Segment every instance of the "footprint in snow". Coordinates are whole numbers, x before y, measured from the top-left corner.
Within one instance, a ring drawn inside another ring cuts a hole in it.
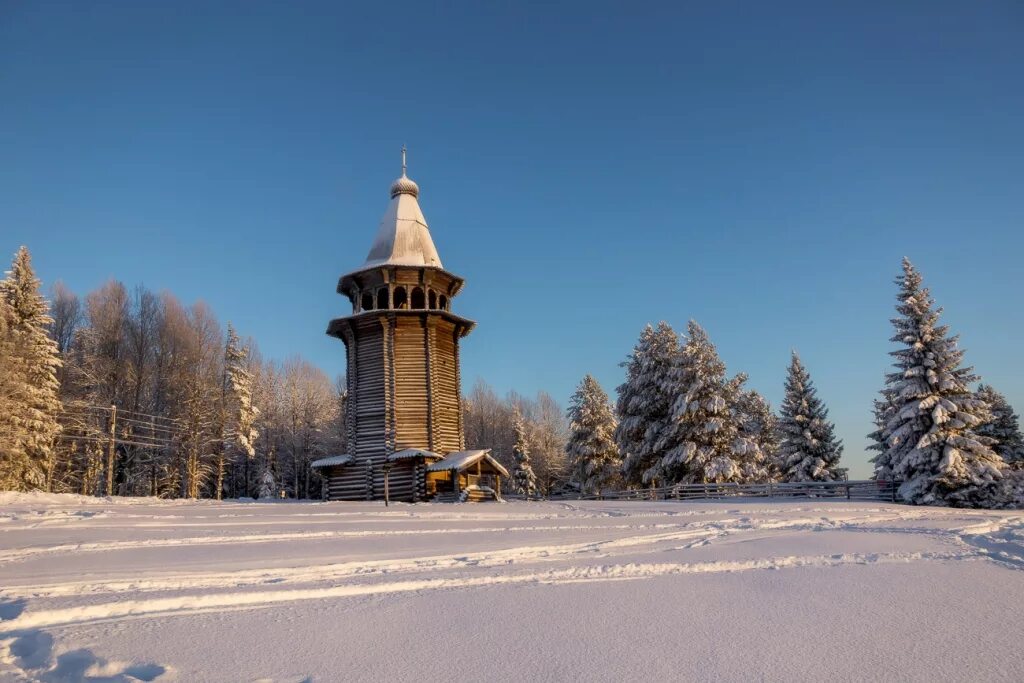
[[[108,661],[97,656],[90,650],[83,648],[54,655],[54,637],[42,630],[30,630],[18,634],[7,646],[7,653],[0,654],[0,662],[13,665],[17,670],[13,672],[21,676],[15,680],[33,680],[42,683],[68,683],[91,682],[115,683],[150,682],[159,680],[170,671],[166,667],[152,663],[128,663]],[[0,606],[9,606],[9,602]]]

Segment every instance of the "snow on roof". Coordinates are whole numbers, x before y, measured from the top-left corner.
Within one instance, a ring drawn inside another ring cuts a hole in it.
[[[430,459],[439,460],[444,457],[440,455],[426,450],[410,448],[390,454],[387,458],[388,461],[396,461],[421,457],[425,459]]]
[[[380,223],[376,237],[365,262],[359,270],[384,265],[427,266],[441,268],[442,264],[431,237],[426,220],[418,203],[418,188],[415,183],[407,178],[403,173],[402,177],[395,181],[391,189],[391,200]]]
[[[323,458],[313,461],[310,465],[311,468],[321,468],[325,467],[350,464],[356,460],[352,456],[347,454],[342,454]]]
[[[490,449],[479,449],[454,452],[450,453],[441,460],[427,466],[427,471],[461,471],[483,459],[485,460],[502,475],[508,477],[508,471],[490,455]]]

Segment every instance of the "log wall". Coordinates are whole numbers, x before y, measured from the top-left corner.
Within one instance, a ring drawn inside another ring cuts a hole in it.
[[[435,451],[442,454],[463,449],[463,437],[461,407],[461,393],[459,384],[458,361],[459,333],[455,326],[448,321],[440,320],[429,329],[429,339],[431,354],[431,383],[432,435]]]
[[[396,424],[395,451],[407,448],[419,448],[431,450],[431,438],[429,421],[430,403],[429,399],[425,316],[399,316],[395,321],[395,351],[393,372],[395,384],[395,398],[393,408]]]

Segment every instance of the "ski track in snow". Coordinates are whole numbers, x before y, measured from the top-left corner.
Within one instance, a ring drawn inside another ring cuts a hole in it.
[[[986,523],[980,526],[989,534],[978,533],[979,527],[947,530],[917,529],[910,527],[865,527],[863,521],[839,523],[797,518],[789,520],[759,523],[748,519],[734,520],[668,532],[630,536],[610,540],[552,545],[514,547],[492,551],[322,564],[228,572],[151,575],[140,579],[105,581],[81,581],[8,587],[2,591],[5,596],[19,598],[44,598],[91,595],[107,593],[196,590],[231,587],[236,588],[327,582],[356,577],[364,579],[419,572],[434,572],[451,569],[484,568],[559,561],[576,556],[607,558],[617,551],[628,550],[630,555],[693,548],[736,533],[766,530],[796,531],[834,529],[872,533],[924,533],[933,535],[961,548],[947,553],[872,554],[872,557],[903,557],[912,559],[979,559],[983,557],[1024,570],[1024,522],[1018,519],[1006,520],[1005,524]],[[728,567],[727,571],[739,571],[732,563],[704,563],[698,566]],[[787,566],[815,566],[813,562],[795,565],[784,563],[767,568],[781,568]],[[549,528],[562,531],[594,528],[558,526]],[[685,541],[685,545],[664,547],[660,544]],[[630,528],[623,524],[605,528],[615,530]],[[894,517],[885,519],[873,518],[872,523],[902,518]],[[755,563],[747,568],[765,568]],[[769,564],[779,558],[766,558]]]
[[[228,573],[176,575],[112,582],[77,582],[9,588],[5,591],[8,595],[23,597],[47,597],[132,590],[147,591],[289,583],[330,580],[353,576],[367,576],[464,567],[490,567],[539,561],[553,561],[576,555],[590,554],[595,556],[612,551],[627,549],[634,552],[654,552],[667,550],[658,544],[685,540],[698,542],[726,535],[733,531],[765,529],[806,529],[822,527],[821,519],[792,519],[785,523],[759,524],[748,519],[728,520],[651,534],[632,535],[608,540],[552,545],[514,547],[484,552],[449,555],[432,555],[414,558],[373,560],[275,569],[243,570]],[[532,530],[569,531],[611,531],[665,528],[673,525],[611,525],[602,527],[568,526],[513,528],[492,528],[465,530],[480,533]]]
[[[92,621],[186,613],[224,607],[265,607],[287,602],[411,592],[416,591],[530,583],[547,584],[640,579],[685,574],[735,572],[803,567],[830,567],[853,564],[908,563],[916,561],[978,559],[970,553],[919,553],[881,553],[778,557],[756,560],[698,563],[637,563],[575,567],[568,569],[519,574],[393,581],[381,583],[353,583],[314,588],[277,591],[213,593],[142,600],[130,600],[34,612],[22,615],[9,622],[0,623],[0,633],[14,633],[40,627],[66,626]]]
[[[63,510],[17,499],[0,518],[0,594],[0,681],[171,680],[177,676],[172,665],[107,661],[87,649],[67,650],[55,645],[55,634],[66,638],[66,629],[83,624],[265,608],[281,604],[378,596],[392,599],[426,591],[471,590],[495,586],[538,586],[639,580],[690,575],[939,562],[990,562],[1008,570],[1024,570],[1024,516],[932,508],[814,504],[768,505],[756,502],[721,505],[614,503],[483,506],[409,506],[395,510],[315,505],[194,504],[144,502],[125,503],[84,499]],[[795,535],[832,532],[885,535],[902,534],[926,538],[941,548],[927,551],[784,554],[738,559],[701,560],[688,554],[721,544],[753,540],[782,540]],[[243,566],[233,570],[216,569],[216,557],[176,570],[172,558],[164,568],[125,577],[123,569],[132,567],[132,554],[159,548],[216,547],[214,555],[230,558],[231,548],[267,543],[273,551],[267,563],[279,564],[292,558],[291,566]],[[298,566],[286,548],[292,542],[317,541],[333,556],[359,538],[388,545],[360,560],[317,562],[315,554]],[[70,570],[76,558],[114,552],[124,555],[106,577],[102,568],[80,573]],[[39,559],[70,569],[46,581],[18,572],[23,562]],[[436,547],[459,547],[461,552],[420,553],[402,543],[422,535],[437,537]],[[46,533],[82,535],[82,542],[46,544]],[[342,529],[269,531],[272,527],[298,527],[338,523]],[[175,529],[205,528],[210,534],[173,537]],[[658,553],[675,553],[671,561],[637,559]],[[252,533],[224,535],[217,530],[251,527]],[[480,538],[497,548],[473,548]]]
[[[596,528],[580,525],[567,526],[474,527],[470,528],[339,531],[279,533],[266,533],[238,536],[213,536],[85,543],[33,547],[0,552],[0,564],[11,562],[45,554],[77,553],[205,545],[230,545],[338,538],[360,538],[384,536],[440,535],[545,531],[579,531]],[[630,524],[599,528],[624,529],[633,528]],[[655,528],[666,528],[672,525],[650,525]]]

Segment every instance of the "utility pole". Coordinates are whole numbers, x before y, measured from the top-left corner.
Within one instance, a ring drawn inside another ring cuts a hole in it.
[[[113,472],[115,456],[115,438],[116,416],[116,405],[111,404],[110,433],[106,472],[106,496],[113,496],[113,489],[114,479]]]
[[[150,453],[149,459],[151,482],[151,495],[155,497],[158,495],[158,488],[155,458]],[[155,416],[150,415],[150,436],[152,440],[156,441],[155,428]]]

